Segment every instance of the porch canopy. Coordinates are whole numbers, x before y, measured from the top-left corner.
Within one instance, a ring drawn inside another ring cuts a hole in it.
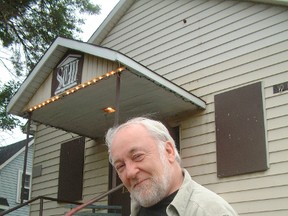
[[[53,43],[21,86],[8,105],[8,112],[26,118],[30,117],[32,121],[40,123],[95,139],[103,137],[108,128],[113,126],[116,112],[120,123],[132,117],[146,115],[165,121],[172,118],[177,120],[177,117],[182,116],[200,109],[205,109],[205,102],[199,98],[130,58],[114,50],[82,42],[59,37]],[[29,109],[28,105],[32,98],[37,92],[43,83],[49,76],[58,63],[69,50],[73,50],[115,62],[120,66],[119,72],[104,78],[92,84],[88,82],[83,83],[83,88],[70,94],[63,95],[54,100],[52,98],[44,106],[44,102],[37,105],[33,108]],[[105,113],[102,109],[106,107],[118,107],[117,111],[113,113]],[[120,79],[120,88],[118,89]]]

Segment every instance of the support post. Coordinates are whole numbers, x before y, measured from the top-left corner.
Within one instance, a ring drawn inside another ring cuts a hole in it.
[[[31,115],[33,114],[29,113],[28,119],[27,132],[25,148],[24,159],[23,171],[22,175],[22,179],[21,196],[21,204],[23,203],[24,199],[25,180],[27,165],[28,154],[29,142],[30,127],[31,123]]]
[[[120,104],[120,96],[121,80],[121,75],[119,72],[116,76],[116,85],[115,108],[116,109],[114,122],[114,126],[117,126],[119,123]],[[112,166],[112,173],[111,171],[112,177],[112,188],[116,187],[117,183],[117,174],[114,168]]]
[[[119,120],[120,106],[120,94],[121,80],[121,76],[120,78],[121,74],[119,72],[116,77],[116,90],[115,105],[116,112],[115,113],[114,126],[118,125],[119,124]]]
[[[43,209],[44,201],[42,197],[40,199],[40,205],[39,212],[39,216],[43,216]]]

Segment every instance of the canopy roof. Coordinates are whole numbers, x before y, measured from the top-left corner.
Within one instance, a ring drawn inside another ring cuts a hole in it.
[[[107,113],[103,112],[103,108],[108,107],[115,107],[119,106],[118,114],[120,123],[134,116],[145,115],[151,115],[156,118],[163,120],[174,118],[185,115],[199,109],[205,109],[206,105],[204,101],[187,91],[152,71],[130,58],[116,51],[98,46],[78,41],[62,38],[57,38],[25,81],[11,101],[8,106],[8,112],[19,116],[26,117],[29,112],[33,121],[48,125],[88,137],[95,138],[102,137],[108,128],[113,125],[115,117],[115,113]],[[32,111],[27,110],[27,105],[40,86],[47,78],[53,69],[68,50],[75,50],[115,62],[121,64],[121,72],[119,71],[113,75],[100,80],[91,85],[87,85],[78,91],[72,94],[66,95],[55,101]],[[120,91],[117,91],[116,87],[120,80]],[[117,103],[117,93],[121,94],[118,98],[119,103]]]

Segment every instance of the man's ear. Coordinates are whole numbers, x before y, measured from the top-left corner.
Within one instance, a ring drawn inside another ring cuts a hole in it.
[[[171,163],[175,161],[175,148],[174,150],[173,145],[170,141],[166,141],[165,146],[165,150],[167,157],[167,158]]]

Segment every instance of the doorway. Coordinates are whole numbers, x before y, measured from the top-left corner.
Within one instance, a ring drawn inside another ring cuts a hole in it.
[[[123,188],[109,195],[108,200],[108,205],[111,205],[122,206],[122,215],[125,216],[129,216],[131,212],[130,206],[131,204],[131,200],[129,191],[124,187]],[[109,189],[113,189],[111,188],[114,187],[122,183],[115,170],[111,164],[109,162]],[[116,184],[114,183],[115,181],[116,183]]]

